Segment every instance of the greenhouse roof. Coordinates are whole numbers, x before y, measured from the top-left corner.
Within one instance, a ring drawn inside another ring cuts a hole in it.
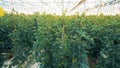
[[[67,12],[65,13],[69,15],[74,14],[77,12],[79,12],[79,14],[86,13],[88,15],[94,14],[95,15],[99,13],[99,14],[102,13],[106,15],[111,15],[111,14],[113,15],[120,14],[120,2],[119,0],[0,0],[0,6],[2,6],[5,11],[9,11],[10,12],[14,7],[14,10],[18,12],[27,14],[31,14],[35,12],[45,13],[54,14],[61,15],[63,11]],[[79,2],[81,1],[81,3]]]

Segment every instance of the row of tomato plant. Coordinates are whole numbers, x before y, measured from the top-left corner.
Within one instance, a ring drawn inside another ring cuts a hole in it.
[[[120,17],[119,15],[113,16],[106,16],[102,15],[98,16],[86,16],[82,15],[82,16],[77,15],[69,16],[46,15],[46,14],[41,15],[37,13],[33,15],[15,14],[10,13],[12,14],[5,14],[5,16],[1,17],[0,20],[0,37],[1,35],[0,42],[0,54],[1,54],[0,58],[3,58],[1,53],[8,53],[14,57],[10,66],[12,66],[17,65],[22,67],[22,65],[26,62],[30,62],[32,57],[35,63],[36,62],[40,62],[40,67],[43,68],[119,68],[120,66]],[[11,57],[5,57],[9,59]],[[1,65],[3,64],[1,61]]]

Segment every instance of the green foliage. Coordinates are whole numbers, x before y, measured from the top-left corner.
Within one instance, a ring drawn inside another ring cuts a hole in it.
[[[102,16],[104,15],[98,16],[80,16],[76,15],[72,16],[58,16],[48,15],[42,14],[44,15],[40,15],[37,13],[33,15],[15,14],[6,14],[4,17],[0,18],[0,47],[0,52],[1,54],[5,52],[10,53],[13,55],[12,65],[17,65],[17,64],[21,67],[26,62],[31,62],[35,60],[35,62],[40,62],[40,68],[119,68],[120,66],[120,53],[119,55],[120,49],[120,16]],[[0,56],[0,58],[5,58],[2,56]],[[30,58],[33,58],[32,61]]]
[[[34,34],[36,31],[37,23],[35,19],[28,16],[22,15],[24,14],[20,15],[9,14],[5,15],[2,19],[1,17],[1,24],[0,22],[1,26],[0,24],[1,32],[0,34],[1,38],[0,37],[1,41],[2,42],[4,43],[0,45],[2,45],[0,51],[0,53],[6,53],[3,51],[8,51],[7,53],[13,54],[11,55],[15,58],[12,61],[12,65],[20,64],[20,65],[25,63],[22,63],[28,60],[26,60],[29,55],[31,54],[33,49],[32,48],[33,42],[35,41],[35,37]],[[9,55],[7,55],[8,57],[9,60]]]
[[[92,58],[92,63],[95,62],[93,63],[97,63],[96,64],[95,68],[119,68],[120,66],[120,53],[119,55],[120,49],[120,38],[119,40],[120,36],[120,18],[117,16],[112,17],[108,16],[101,16],[96,19],[98,20],[94,22],[98,22],[94,24],[96,25],[91,25],[93,26],[91,30],[89,31],[93,32],[89,34],[91,38],[92,37],[94,40],[94,44],[91,44],[91,47],[87,50],[89,51],[88,56],[89,54],[90,58]],[[91,21],[94,21],[92,18]],[[109,19],[106,19],[107,18]],[[98,23],[100,24],[97,24]]]
[[[33,48],[31,47],[33,47],[33,43],[35,40],[35,35],[34,35],[36,31],[37,27],[37,23],[36,19],[32,18],[28,18],[23,16],[18,16],[16,14],[13,20],[14,22],[15,20],[14,25],[14,29],[12,33],[10,34],[9,35],[13,42],[12,45],[13,43],[13,50],[12,48],[14,59],[11,61],[13,61],[13,65],[20,64],[24,64],[25,61],[28,61],[26,60],[32,53]]]
[[[5,53],[11,53],[11,50],[13,46],[12,45],[12,41],[9,36],[8,38],[8,35],[12,32],[13,28],[12,23],[11,25],[12,20],[10,18],[6,19],[6,18],[7,17],[10,17],[10,15],[5,15],[7,16],[6,17],[4,17],[1,18],[0,16],[0,68],[2,66],[3,62],[3,60],[4,62],[7,57],[8,59],[7,55],[2,54]]]
[[[44,19],[44,16],[42,20],[49,21],[47,22],[39,23],[39,27],[38,32],[36,36],[37,36],[37,39],[35,43],[34,44],[35,56],[37,57],[36,60],[37,61],[42,63],[40,64],[42,64],[44,68],[80,68],[78,67],[84,68],[88,68],[87,56],[85,52],[85,48],[86,44],[85,40],[82,40],[82,38],[86,37],[84,36],[85,32],[80,29],[79,25],[77,25],[74,21],[69,21],[69,23],[64,20],[66,19],[61,18],[57,20],[56,19],[55,17],[55,19],[56,21],[54,21],[54,18],[51,20],[45,17]],[[51,22],[52,20],[53,22]],[[79,24],[79,22],[77,23]]]

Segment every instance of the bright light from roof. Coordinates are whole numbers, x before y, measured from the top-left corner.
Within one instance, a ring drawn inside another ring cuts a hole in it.
[[[100,8],[95,8],[95,7],[100,5],[98,4],[104,4],[102,5],[107,4],[105,3],[111,0],[108,0],[86,0],[85,3],[83,3],[74,10],[73,11],[69,11],[81,0],[1,0],[0,2],[0,6],[1,6],[5,9],[3,10],[10,11],[14,8],[14,10],[27,14],[31,14],[35,12],[39,12],[41,13],[46,12],[44,13],[54,14],[61,15],[62,13],[62,11],[67,11],[67,14],[76,14],[74,13],[79,12],[79,14],[81,14],[85,12],[87,15],[94,14],[102,13],[106,15],[113,14],[113,15],[118,14],[120,14],[120,4],[110,5],[103,6]]]

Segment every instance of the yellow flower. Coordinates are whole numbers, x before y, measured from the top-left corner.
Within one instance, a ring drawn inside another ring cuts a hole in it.
[[[77,58],[73,58],[72,60],[73,64],[75,62],[77,62]]]
[[[0,7],[0,17],[4,16],[4,9],[3,11],[2,7]]]

